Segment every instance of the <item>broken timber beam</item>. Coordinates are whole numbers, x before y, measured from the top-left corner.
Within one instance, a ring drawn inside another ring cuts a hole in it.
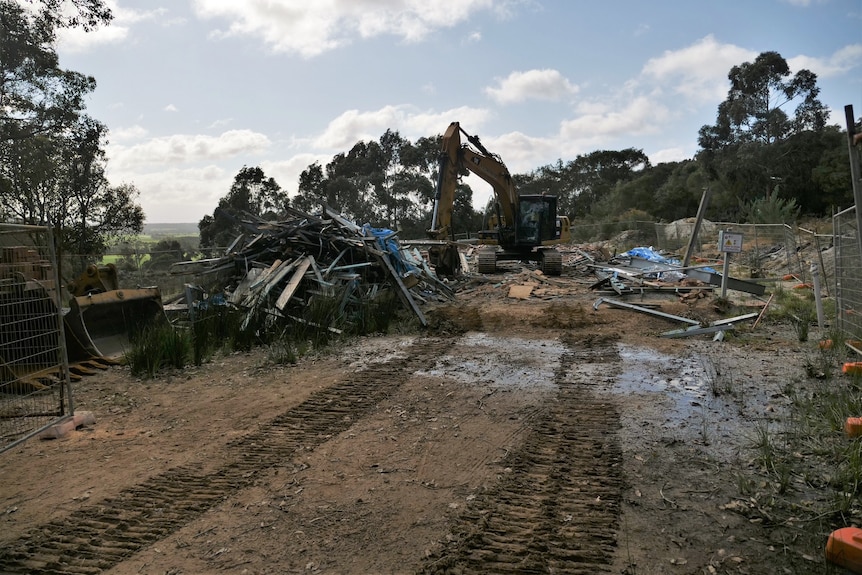
[[[603,302],[613,307],[628,309],[674,321],[678,321],[699,327],[700,322],[692,319],[665,313],[645,307],[606,298],[599,298],[593,305],[594,310],[598,310],[599,307]]]
[[[297,268],[287,285],[282,292],[276,302],[276,307],[281,311],[283,311],[288,302],[293,295],[311,264],[312,256],[306,256],[297,266]]]
[[[404,303],[415,313],[423,327],[427,327],[428,323],[427,320],[411,295],[409,291],[394,268],[386,255],[380,254],[374,254],[377,258],[384,266],[396,284],[398,288],[397,292]]]

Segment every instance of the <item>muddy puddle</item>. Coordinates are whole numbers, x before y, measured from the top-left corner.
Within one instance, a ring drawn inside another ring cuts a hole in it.
[[[597,357],[595,362],[586,358],[573,362],[567,380],[573,382],[587,382],[596,392],[613,394],[620,403],[621,424],[636,434],[646,426],[655,428],[666,441],[687,441],[710,446],[728,460],[737,456],[740,450],[751,441],[752,429],[732,395],[721,390],[711,361],[707,355],[672,356],[644,347],[616,344],[616,358],[609,362],[606,356]],[[557,340],[502,337],[477,332],[464,335],[429,370],[419,371],[414,375],[453,379],[469,386],[482,386],[501,391],[557,392],[555,380],[563,355],[571,351]],[[376,343],[352,348],[350,366],[359,372],[368,365],[384,361],[397,361],[416,343],[414,338],[390,338]]]
[[[555,378],[555,371],[567,347],[555,340],[530,340],[518,338],[497,337],[484,333],[472,333],[463,336],[453,348],[459,355],[443,355],[433,369],[418,374],[440,377],[448,377],[464,383],[510,390],[529,390],[544,391],[556,389]]]
[[[623,410],[624,424],[634,429],[647,425],[658,426],[664,433],[666,440],[677,440],[710,445],[716,452],[729,459],[737,456],[740,450],[750,439],[750,425],[735,405],[716,391],[719,384],[709,359],[701,356],[680,357],[667,355],[651,349],[619,344],[618,349],[621,362],[620,370],[609,389],[611,393],[624,397],[623,402],[635,409]],[[646,405],[652,406],[646,411]]]

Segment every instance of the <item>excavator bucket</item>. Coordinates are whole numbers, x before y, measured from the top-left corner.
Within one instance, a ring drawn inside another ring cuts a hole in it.
[[[64,317],[67,351],[71,362],[94,357],[116,359],[122,356],[129,348],[134,337],[148,326],[167,320],[158,288],[145,288],[114,290],[75,297],[70,300],[70,308]]]
[[[116,268],[112,263],[103,266],[89,265],[68,287],[71,297],[69,310],[64,314],[64,327],[69,362],[75,362],[95,358],[119,359],[130,346],[132,339],[146,327],[158,322],[167,322],[159,289],[155,287],[128,289],[120,289]]]
[[[58,370],[60,345],[64,342],[69,363],[82,364],[95,360],[96,365],[118,359],[129,349],[133,337],[145,327],[157,322],[168,322],[158,288],[118,289],[115,266],[89,266],[68,288],[71,297],[68,310],[63,307],[52,264],[30,245],[11,245],[0,248],[0,393],[28,393],[54,384],[61,375]],[[59,315],[63,317],[63,338],[59,331]]]

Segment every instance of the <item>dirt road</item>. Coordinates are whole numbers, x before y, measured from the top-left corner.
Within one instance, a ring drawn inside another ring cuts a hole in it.
[[[675,326],[660,318],[590,305],[596,295],[574,281],[569,289],[513,301],[502,286],[484,285],[452,303],[428,310],[431,328],[420,333],[353,340],[289,367],[271,365],[264,350],[230,356],[155,380],[136,380],[122,367],[87,378],[75,388],[77,408],[94,412],[98,423],[57,441],[31,441],[0,456],[0,573],[134,574],[271,573],[778,573],[825,572],[820,540],[806,539],[742,513],[740,479],[750,461],[750,439],[757,423],[782,412],[782,385],[803,373],[806,345],[795,341],[787,327],[762,325],[757,333],[718,344],[707,337],[675,340],[656,337]],[[664,309],[670,313],[711,314],[709,300],[685,304],[668,297]]]

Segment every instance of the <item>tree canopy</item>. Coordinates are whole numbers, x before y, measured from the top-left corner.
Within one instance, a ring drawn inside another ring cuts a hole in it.
[[[218,206],[212,215],[205,216],[199,221],[200,242],[201,248],[223,248],[229,246],[242,231],[237,219],[249,215],[271,221],[283,218],[290,203],[288,195],[272,177],[267,177],[261,168],[244,166],[235,177],[229,192],[219,200]]]
[[[433,199],[437,159],[440,143],[440,138],[421,138],[415,142],[408,141],[397,132],[387,130],[378,141],[361,141],[356,143],[349,152],[338,154],[324,167],[317,163],[312,164],[300,175],[297,195],[293,202],[297,208],[307,211],[317,211],[323,204],[336,209],[355,221],[393,229],[400,229],[411,235],[421,236],[427,223],[428,209]]]
[[[657,220],[672,220],[695,215],[705,189],[713,191],[708,217],[726,221],[767,214],[790,218],[799,212],[814,215],[828,215],[833,208],[853,203],[844,140],[839,127],[827,125],[828,110],[820,101],[816,75],[805,69],[792,74],[786,61],[777,52],[763,52],[753,61],[734,66],[727,75],[731,85],[726,100],[718,105],[715,125],[701,127],[697,137],[700,147],[694,159],[653,165],[642,149],[597,150],[564,162],[563,158],[524,174],[512,174],[519,194],[556,194],[559,213],[573,220],[617,219],[633,213]],[[410,230],[404,236],[419,237],[430,219],[440,135],[411,143],[388,129],[379,141],[357,142],[349,152],[336,155],[326,166],[314,162],[300,175],[295,207],[310,211],[325,203],[356,220]],[[452,222],[458,231],[473,232],[481,228],[481,218],[472,207],[472,189],[461,183],[456,196]]]
[[[60,68],[55,46],[57,28],[80,27],[86,30],[111,21],[112,13],[102,0],[73,0],[70,4],[57,0],[39,0],[23,2],[0,0],[0,207],[0,218],[31,224],[51,225],[59,230],[59,239],[67,252],[85,255],[102,253],[110,238],[141,232],[144,219],[143,211],[136,203],[138,192],[131,183],[112,187],[105,177],[107,128],[86,113],[84,98],[97,87],[95,78]]]
[[[823,201],[842,201],[834,193],[827,195],[813,176],[824,157],[836,144],[837,128],[827,126],[828,110],[818,99],[817,74],[804,69],[792,74],[785,59],[775,52],[763,52],[753,61],[734,66],[727,75],[731,85],[726,100],[719,105],[715,124],[703,126],[699,132],[698,142],[700,147],[697,157],[712,179],[719,182],[725,194],[732,196],[740,203],[751,202],[762,197],[768,200],[773,196],[795,200],[805,213],[822,213],[830,208]]]

